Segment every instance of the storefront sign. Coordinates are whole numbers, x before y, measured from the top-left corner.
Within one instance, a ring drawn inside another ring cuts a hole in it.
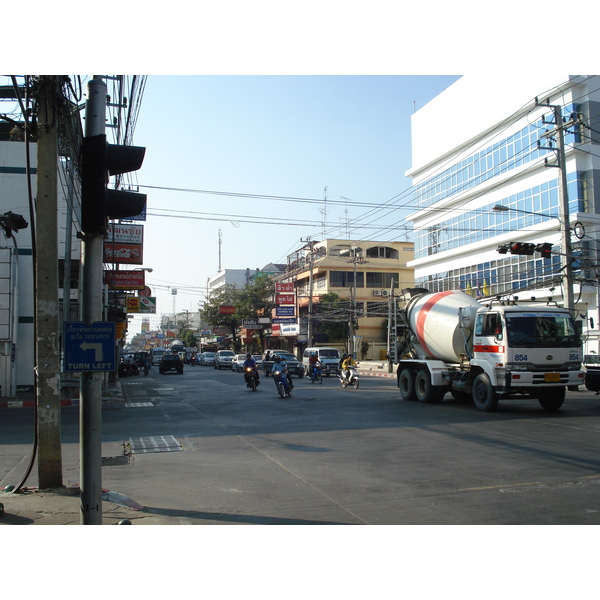
[[[294,283],[276,283],[275,285],[275,289],[276,293],[292,293],[295,291],[294,287]]]
[[[105,281],[109,289],[118,290],[139,290],[145,288],[145,272],[141,270],[140,271],[132,270],[128,271],[104,271]]]
[[[276,297],[276,304],[279,305],[284,305],[295,304],[296,300],[295,294],[277,294]]]

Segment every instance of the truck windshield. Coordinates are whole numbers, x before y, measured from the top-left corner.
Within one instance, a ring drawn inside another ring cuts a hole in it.
[[[529,348],[536,347],[571,347],[580,345],[580,339],[575,329],[571,316],[563,313],[519,313],[519,314],[506,314],[506,326],[509,346],[514,347],[525,347]]]

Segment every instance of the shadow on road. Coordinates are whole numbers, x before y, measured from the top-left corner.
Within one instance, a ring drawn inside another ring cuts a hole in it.
[[[146,506],[143,512],[151,514],[159,515],[177,518],[194,519],[206,521],[212,521],[245,524],[270,525],[348,525],[354,523],[337,522],[316,520],[274,517],[226,513],[184,510],[166,509]]]

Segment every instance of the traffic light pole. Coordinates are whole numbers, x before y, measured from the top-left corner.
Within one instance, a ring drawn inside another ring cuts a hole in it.
[[[81,373],[80,400],[80,453],[81,525],[102,525],[102,484],[101,471],[102,449],[102,415],[101,410],[103,373],[87,371]],[[103,303],[102,299],[103,253],[103,235],[99,233],[87,233],[83,235],[82,268],[82,319],[87,325],[102,321]],[[106,100],[107,91],[105,83],[99,75],[88,82],[88,92],[85,117],[85,137],[105,134]]]

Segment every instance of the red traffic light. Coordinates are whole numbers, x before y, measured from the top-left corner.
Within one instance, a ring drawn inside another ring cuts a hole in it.
[[[530,243],[512,242],[509,245],[509,249],[511,254],[520,255],[529,255],[527,256],[533,255],[535,248],[535,244]]]
[[[552,244],[548,243],[541,243],[536,245],[535,250],[536,252],[540,252],[542,258],[546,259],[550,259],[552,256],[551,248],[552,250]]]

